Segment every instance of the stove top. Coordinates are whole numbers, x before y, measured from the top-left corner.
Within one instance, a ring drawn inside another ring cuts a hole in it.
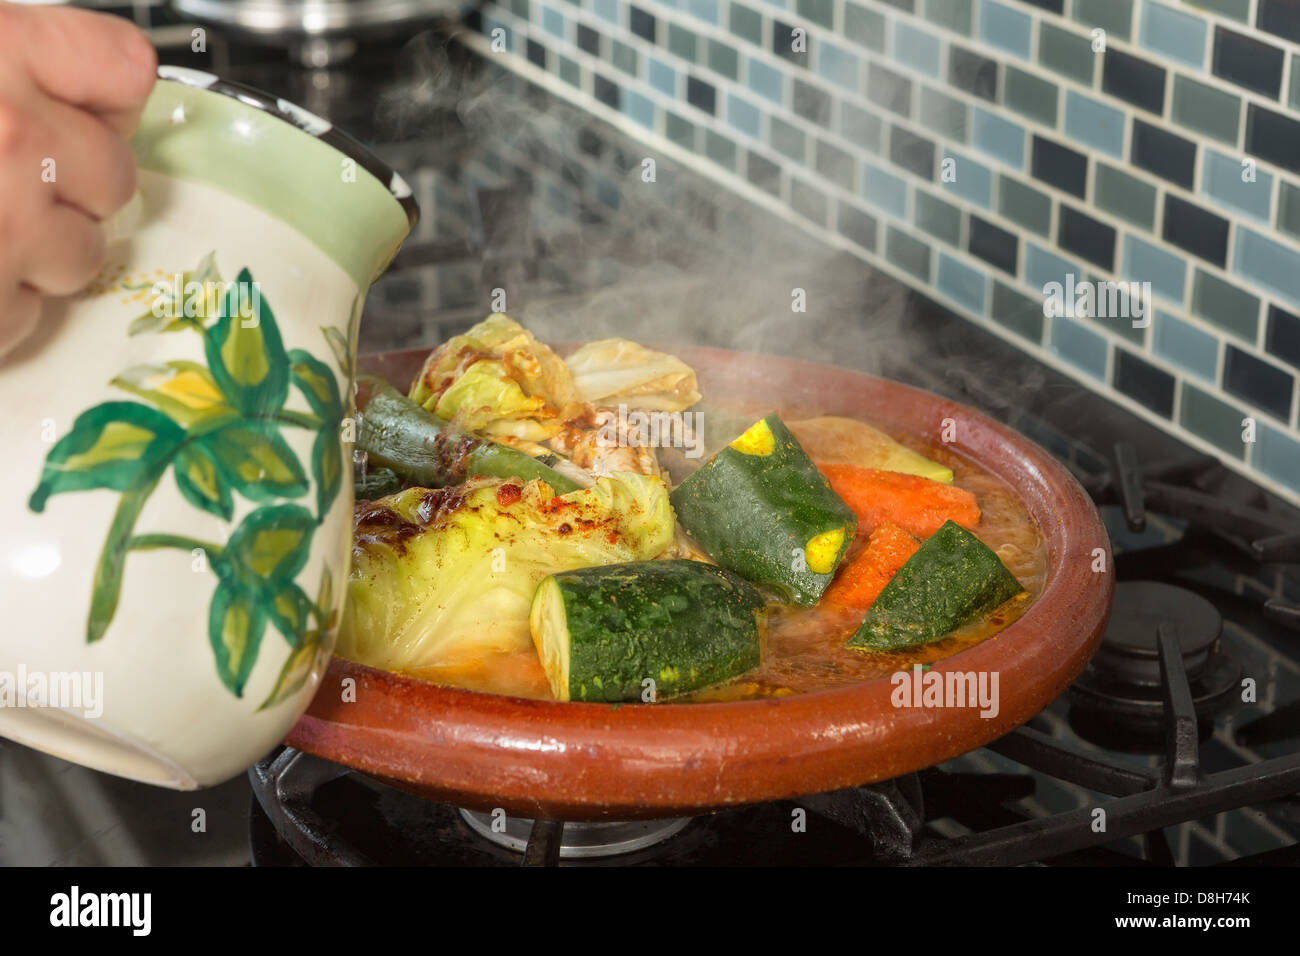
[[[422,223],[369,297],[362,325],[362,351],[433,345],[479,320],[503,294],[509,311],[546,338],[586,339],[614,335],[784,353],[876,372],[971,404],[1035,439],[1071,468],[1100,505],[1115,545],[1116,605],[1104,647],[1074,686],[1019,731],[945,764],[883,784],[621,830],[462,814],[289,749],[270,755],[242,779],[200,794],[174,794],[120,781],[0,740],[0,860],[25,863],[251,862],[260,865],[396,863],[586,865],[1061,863],[1187,865],[1300,862],[1300,513],[1247,480],[844,253],[826,249],[785,222],[741,201],[458,45],[446,23],[388,45],[363,43],[342,62],[309,68],[296,53],[232,40],[210,27],[202,54],[191,51],[191,25],[161,6],[123,8],[155,29],[164,62],[201,67],[290,99],[348,129],[407,178],[423,211]],[[794,289],[807,291],[807,311],[790,311]],[[188,827],[196,807],[207,811],[202,834]],[[194,840],[163,839],[181,826]]]

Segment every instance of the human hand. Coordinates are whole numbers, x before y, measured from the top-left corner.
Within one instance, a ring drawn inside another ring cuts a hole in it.
[[[135,162],[127,140],[134,131],[155,79],[156,53],[144,33],[122,18],[61,7],[27,7],[0,2],[0,356],[33,331],[40,314],[42,296],[75,294],[91,280],[103,264],[105,241],[100,223],[129,201],[135,190]]]

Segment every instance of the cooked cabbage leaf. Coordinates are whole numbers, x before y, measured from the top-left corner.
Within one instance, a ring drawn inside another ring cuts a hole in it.
[[[586,411],[567,366],[547,345],[538,341],[530,332],[503,314],[494,314],[464,333],[448,340],[431,353],[411,388],[410,398],[431,412],[469,432],[493,438],[510,437],[536,442],[552,437],[568,420],[579,417]]]
[[[530,605],[538,584],[550,574],[589,566],[653,559],[674,545],[675,520],[664,482],[656,477],[624,473],[598,480],[594,486],[556,497],[546,482],[481,479],[438,490],[411,488],[375,502],[359,504],[355,515],[352,569],[337,651],[343,657],[382,669],[404,670],[465,664],[490,653],[532,648],[528,621]]]
[[[588,343],[565,359],[581,399],[610,408],[622,404],[631,409],[682,411],[700,400],[695,371],[674,356],[652,350],[626,339],[612,338]]]

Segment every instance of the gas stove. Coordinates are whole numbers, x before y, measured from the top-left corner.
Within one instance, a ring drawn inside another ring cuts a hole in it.
[[[295,750],[283,748],[204,800],[221,805],[217,860],[273,866],[390,864],[503,865],[1044,864],[1199,865],[1300,863],[1300,512],[1223,466],[897,283],[663,159],[646,179],[650,150],[459,45],[450,24],[433,24],[401,43],[363,44],[342,62],[307,67],[294,53],[232,39],[209,27],[202,57],[191,50],[191,24],[162,6],[124,8],[156,29],[163,62],[202,67],[300,103],[363,139],[412,184],[424,218],[388,272],[372,289],[362,323],[362,352],[433,345],[479,320],[504,290],[510,312],[546,338],[637,337],[790,354],[876,372],[971,404],[1036,440],[1071,468],[1102,509],[1115,549],[1116,600],[1104,645],[1076,684],[1024,726],[985,748],[894,781],[687,819],[597,824],[523,820],[435,804]],[[72,828],[73,836],[30,843],[26,862],[82,862],[96,832],[111,828],[125,849],[105,862],[192,861],[144,837],[160,807],[159,791],[107,778],[6,743],[0,761],[27,766],[29,780],[70,780],[103,796],[94,813],[45,805],[31,811],[32,826]],[[791,316],[790,289],[815,289],[808,312]],[[37,804],[33,789],[13,806]]]

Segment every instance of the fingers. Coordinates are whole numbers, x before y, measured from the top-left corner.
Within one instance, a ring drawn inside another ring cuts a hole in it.
[[[23,274],[27,282],[39,292],[48,295],[68,295],[78,292],[98,273],[105,257],[105,239],[101,225],[82,210],[62,203],[54,203],[44,210],[39,220],[31,224],[31,235],[25,253]]]
[[[39,293],[27,286],[18,286],[9,296],[0,295],[0,359],[24,340],[34,331],[40,316],[42,299]]]
[[[5,4],[0,11],[0,32],[23,37],[19,51],[35,83],[49,96],[97,114],[122,137],[129,137],[138,125],[140,113],[156,78],[156,52],[147,37],[134,25],[118,17],[67,8],[28,9]]]
[[[97,219],[106,219],[131,199],[135,188],[136,172],[134,156],[128,144],[100,119],[86,112],[56,101],[48,101],[43,108],[44,117],[54,137],[49,156],[54,162],[52,189],[57,200],[79,208]]]

